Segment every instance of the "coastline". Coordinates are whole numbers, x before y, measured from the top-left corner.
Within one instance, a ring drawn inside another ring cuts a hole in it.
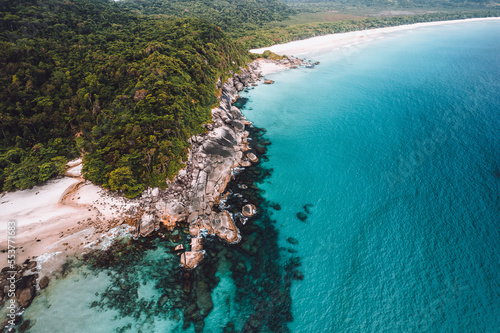
[[[116,234],[112,229],[122,224],[130,225],[128,230],[144,236],[150,235],[162,225],[171,228],[184,219],[190,224],[190,234],[197,238],[201,229],[205,228],[230,243],[238,241],[238,231],[231,217],[225,213],[219,216],[210,216],[212,207],[223,193],[233,169],[251,163],[244,153],[248,150],[245,129],[235,133],[233,149],[229,149],[230,155],[210,161],[205,148],[215,143],[223,142],[226,131],[249,123],[237,108],[232,105],[238,97],[238,92],[268,74],[279,72],[294,67],[296,63],[285,60],[277,61],[265,59],[256,59],[240,75],[235,74],[222,85],[219,80],[220,105],[212,110],[212,124],[206,124],[207,133],[190,138],[192,147],[186,167],[178,174],[165,191],[156,188],[145,191],[141,197],[130,200],[81,179],[81,162],[68,162],[69,169],[65,176],[28,190],[3,193],[0,199],[0,206],[4,212],[4,221],[15,220],[19,223],[17,232],[18,250],[18,263],[51,252],[63,255],[52,256],[51,260],[88,251],[88,244],[98,242],[102,238],[109,238],[108,233]],[[377,39],[394,32],[411,30],[424,27],[469,22],[500,20],[498,17],[429,22],[327,35],[251,50],[252,53],[261,53],[268,50],[280,55],[302,56],[309,53],[347,47]],[[184,258],[184,266],[193,269],[202,258],[201,246],[198,254],[194,254],[190,264]],[[2,225],[0,231],[0,248],[6,248],[6,225]],[[210,220],[216,219],[224,224],[224,233],[211,225]],[[196,221],[197,217],[206,213],[211,217],[207,221]],[[7,262],[7,252],[0,252],[0,260]],[[219,165],[216,175],[210,165]],[[42,196],[44,191],[51,192],[50,197]],[[7,204],[14,204],[14,208],[7,209]],[[210,172],[212,176],[212,184],[208,181]],[[56,265],[48,265],[53,269]]]
[[[235,73],[223,84],[218,82],[220,105],[212,110],[212,123],[206,124],[207,133],[190,138],[191,148],[186,165],[163,192],[158,188],[148,189],[137,199],[128,199],[84,180],[81,173],[82,165],[81,158],[67,163],[68,169],[64,176],[26,190],[1,193],[0,204],[5,222],[0,227],[0,260],[8,264],[7,221],[16,221],[16,270],[24,274],[26,266],[37,268],[29,273],[40,275],[34,283],[39,283],[41,276],[52,277],[68,258],[81,255],[96,249],[105,250],[115,238],[123,234],[146,237],[159,230],[159,236],[173,230],[179,224],[187,223],[192,244],[179,244],[181,266],[189,270],[194,269],[204,258],[203,241],[205,234],[212,234],[230,244],[239,242],[241,238],[234,216],[225,210],[215,209],[228,194],[222,195],[237,168],[248,167],[259,161],[248,146],[247,137],[249,133],[246,127],[251,125],[236,107],[232,105],[239,97],[238,92],[258,83],[264,75],[300,65],[301,61],[297,59],[272,60],[258,59],[248,65],[248,69],[242,68],[240,74]],[[251,213],[245,217],[251,217],[255,212],[255,207],[249,203]]]
[[[5,221],[16,221],[16,270],[18,275],[26,277],[27,286],[18,288],[17,303],[20,310],[28,307],[37,294],[36,290],[44,289],[48,283],[68,260],[98,250],[106,250],[119,235],[132,235],[145,237],[154,234],[161,238],[165,237],[177,227],[183,226],[190,235],[187,240],[178,240],[174,251],[180,255],[180,265],[189,272],[197,267],[207,255],[203,247],[205,237],[210,234],[229,244],[239,243],[242,239],[238,225],[243,227],[254,214],[259,215],[258,202],[241,202],[225,207],[225,201],[232,191],[227,187],[242,170],[258,164],[262,152],[246,139],[254,129],[234,104],[239,97],[237,93],[261,82],[264,75],[290,68],[296,68],[302,64],[301,60],[292,58],[279,60],[257,59],[222,84],[218,83],[220,105],[212,110],[212,122],[206,125],[207,132],[190,138],[192,148],[186,166],[174,179],[164,191],[157,188],[147,190],[137,199],[127,199],[84,180],[81,174],[81,160],[70,161],[65,176],[27,190],[2,193],[0,203]],[[7,263],[7,223],[1,227],[0,259]],[[241,246],[248,247],[249,241],[244,239]],[[6,275],[2,273],[0,284],[4,284]],[[3,296],[0,302],[7,301]]]
[[[458,20],[440,21],[417,23],[397,26],[356,31],[319,36],[297,41],[273,45],[272,46],[249,50],[248,52],[260,54],[267,50],[283,56],[283,55],[299,57],[303,57],[311,53],[327,52],[333,49],[350,47],[358,44],[367,42],[381,38],[388,34],[403,31],[407,31],[427,27],[444,25],[462,23],[482,21],[499,21],[500,17],[488,17],[486,18],[474,18]]]
[[[213,208],[220,204],[235,170],[258,163],[248,146],[248,128],[251,124],[234,104],[238,98],[238,92],[261,80],[262,76],[301,65],[299,60],[293,58],[281,60],[258,59],[249,64],[247,69],[242,69],[240,74],[235,74],[224,83],[218,82],[220,105],[212,110],[212,122],[206,125],[207,132],[191,138],[191,150],[186,165],[164,191],[157,188],[147,190],[138,198],[130,200],[85,181],[81,177],[81,162],[70,162],[66,176],[32,189],[2,194],[0,204],[5,221],[18,220],[17,243],[18,248],[16,262],[21,270],[20,263],[37,260],[35,273],[44,276],[49,276],[63,264],[67,257],[106,247],[110,240],[123,233],[135,234],[147,237],[162,228],[161,233],[171,230],[179,223],[188,223],[191,244],[179,243],[181,265],[188,270],[194,269],[204,259],[203,241],[206,234],[212,234],[229,244],[241,242],[241,235],[235,221],[241,216]],[[496,20],[500,18],[480,18],[474,19],[432,22],[322,36],[250,51],[260,53],[268,49],[278,54],[288,54],[295,51],[294,56],[309,52],[349,46],[379,38],[384,34],[430,26],[477,21]],[[0,230],[0,249],[6,249],[7,231],[5,223]],[[7,251],[1,251],[0,259],[7,264]]]

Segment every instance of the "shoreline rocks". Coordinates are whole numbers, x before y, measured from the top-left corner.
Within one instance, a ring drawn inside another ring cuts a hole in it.
[[[242,214],[246,217],[250,217],[256,214],[256,209],[255,205],[251,204],[246,204],[248,205],[243,206],[242,210]]]
[[[219,106],[212,109],[212,123],[204,125],[208,132],[190,138],[191,148],[186,166],[174,179],[165,191],[159,194],[160,199],[155,206],[164,227],[173,228],[179,222],[187,222],[192,240],[204,237],[203,233],[215,235],[228,243],[238,243],[241,239],[239,231],[230,214],[226,210],[218,213],[213,211],[213,207],[219,204],[234,169],[240,166],[246,167],[259,161],[253,152],[243,153],[248,151],[247,143],[248,132],[244,127],[251,124],[234,104],[239,97],[238,92],[259,81],[262,77],[258,60],[248,64],[248,68],[242,68],[239,74],[234,73],[225,83],[217,82],[220,90]],[[203,258],[203,246],[193,249],[193,243],[190,250],[181,255],[181,265],[187,269],[194,269]],[[140,219],[140,234],[145,237],[151,234],[156,229],[152,225],[155,218],[145,214]],[[291,67],[302,62],[294,58],[275,61],[281,66]],[[255,207],[248,208],[248,214],[255,215]]]

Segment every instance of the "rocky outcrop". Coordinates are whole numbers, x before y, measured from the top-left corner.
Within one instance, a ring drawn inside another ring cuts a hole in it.
[[[181,254],[181,263],[185,269],[193,269],[200,263],[203,258],[204,254],[203,245],[203,237],[195,237],[191,239],[191,250],[185,252]]]
[[[258,161],[258,160],[257,156],[253,153],[248,153],[247,156],[248,160],[249,160],[253,163],[259,162]]]
[[[256,209],[255,205],[251,204],[246,204],[248,205],[243,206],[242,210],[242,214],[247,217],[251,217],[251,216],[255,215],[256,211]]]
[[[181,265],[188,269],[194,269],[203,258],[203,246],[201,241],[206,234],[212,234],[229,243],[239,242],[241,238],[239,231],[230,214],[225,211],[215,213],[212,208],[219,203],[221,196],[230,180],[233,169],[240,166],[246,167],[258,162],[256,155],[247,151],[247,137],[249,133],[245,130],[245,126],[250,124],[237,107],[232,105],[238,98],[238,92],[260,80],[262,76],[260,71],[258,62],[252,62],[247,69],[242,69],[239,74],[234,73],[225,83],[217,82],[220,93],[219,99],[220,105],[212,110],[212,123],[204,125],[207,130],[205,134],[193,136],[190,140],[191,148],[188,160],[184,169],[180,171],[165,191],[156,190],[156,194],[150,191],[142,195],[141,201],[146,208],[138,223],[140,235],[146,236],[152,233],[157,227],[160,222],[167,228],[173,228],[179,222],[188,222],[191,236],[191,250],[181,254]],[[280,65],[293,66],[299,60],[295,59],[278,60]],[[251,208],[248,213],[253,215],[255,208]]]

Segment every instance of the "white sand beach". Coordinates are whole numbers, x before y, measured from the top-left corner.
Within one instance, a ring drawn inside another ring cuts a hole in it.
[[[0,234],[0,261],[7,263],[8,233],[8,222],[14,221],[16,226],[15,243],[10,244],[17,246],[16,255],[16,263],[20,265],[24,260],[36,258],[43,255],[43,261],[48,263],[47,268],[50,272],[50,267],[58,267],[49,262],[64,260],[67,256],[88,251],[102,238],[104,242],[109,238],[107,234],[112,229],[123,223],[126,213],[139,203],[112,194],[105,190],[84,180],[78,176],[74,177],[64,177],[51,180],[44,184],[26,190],[11,192],[5,192],[0,195],[0,209],[1,213]],[[126,225],[128,231],[135,229]],[[81,164],[70,168],[81,168]]]
[[[500,20],[500,17],[492,17],[488,18],[475,18],[460,20],[441,21],[420,23],[391,27],[373,29],[343,33],[333,34],[323,36],[313,37],[308,39],[270,46],[262,48],[249,50],[253,53],[260,54],[268,50],[280,55],[286,55],[298,57],[303,57],[313,52],[316,54],[339,48],[347,48],[359,44],[382,38],[386,35],[397,32],[433,26],[470,22]],[[264,75],[279,69],[275,67],[263,68]]]

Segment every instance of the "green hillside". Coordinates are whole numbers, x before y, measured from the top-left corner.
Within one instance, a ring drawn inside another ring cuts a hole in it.
[[[225,73],[245,63],[245,52],[225,36],[219,28],[205,21],[196,19],[141,16],[111,1],[103,0],[88,0],[12,1],[0,0],[0,187],[4,190],[27,188],[61,173],[67,160],[85,153],[85,177],[112,190],[122,190],[129,196],[135,196],[147,186],[165,186],[166,179],[174,176],[187,156],[188,138],[193,134],[203,132],[202,124],[210,121],[210,110],[216,103],[216,80]]]

